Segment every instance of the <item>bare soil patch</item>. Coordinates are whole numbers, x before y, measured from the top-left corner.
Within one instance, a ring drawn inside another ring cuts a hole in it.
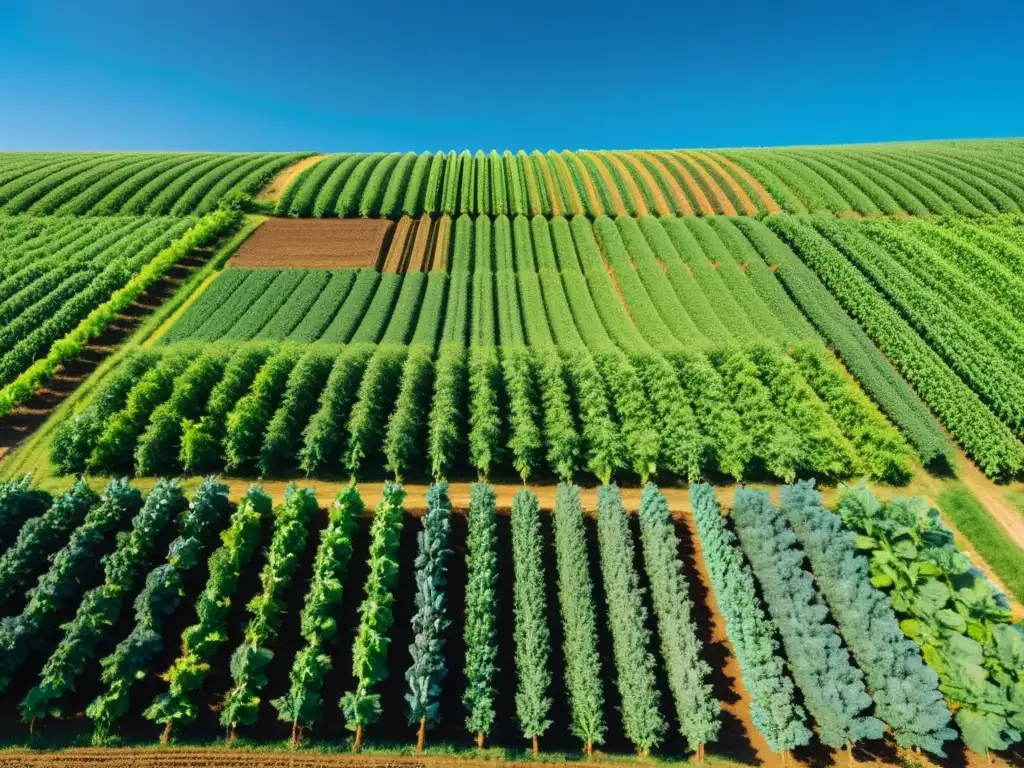
[[[372,219],[304,220],[274,219],[263,223],[244,243],[228,264],[233,267],[304,268],[335,269],[365,267],[379,268],[395,227],[394,221]]]
[[[628,213],[618,187],[613,176],[604,161],[610,157],[606,154],[588,153],[603,181],[611,199],[614,215],[623,216]],[[639,190],[635,190],[634,196],[640,199],[640,204],[646,212],[646,208],[639,196]],[[620,172],[625,173],[626,177],[631,180],[627,172],[619,166]]]
[[[404,273],[408,264],[409,256],[417,221],[404,215],[397,223],[384,263],[382,271],[386,273]]]
[[[257,199],[262,200],[278,200],[286,188],[304,171],[324,159],[327,155],[314,155],[289,166],[278,172],[258,194]]]
[[[80,355],[58,366],[51,379],[28,400],[0,418],[0,460],[36,431],[76,388],[91,375],[108,356],[153,312],[198,268],[202,266],[211,253],[208,249],[198,249],[184,257],[159,280],[116,317],[113,323],[87,345]]]
[[[428,253],[432,253],[432,262],[431,271],[448,271],[448,258],[452,224],[451,216],[443,215],[437,221],[433,229],[432,242],[428,244]]]
[[[575,185],[572,175],[568,167],[568,161],[558,153],[551,157],[547,157],[548,161],[545,165],[550,166],[552,181],[557,187],[557,182],[553,175],[557,173],[560,178],[567,197],[565,201],[569,209],[567,214],[575,215],[584,213],[583,202],[580,192]],[[588,175],[584,173],[584,178],[589,179]]]
[[[433,258],[433,242],[435,235],[435,223],[429,214],[423,214],[420,218],[416,227],[415,234],[412,244],[407,271],[414,272],[425,272],[431,269]]]
[[[570,156],[571,160],[565,160],[566,163],[572,162],[576,165],[577,171],[582,181],[587,199],[588,206],[595,216],[601,215],[605,212],[592,178],[588,170],[584,164],[580,155],[573,153]],[[573,181],[571,174],[567,170],[570,185]]]
[[[750,173],[728,158],[715,154],[714,156],[717,161],[728,168],[734,174],[746,182],[755,192],[769,214],[780,213],[781,208],[768,192]]]
[[[542,169],[544,178],[543,181],[547,190],[553,216],[559,216],[563,215],[561,200],[550,163],[549,159],[545,157],[539,164]],[[543,212],[538,209],[538,213]]]

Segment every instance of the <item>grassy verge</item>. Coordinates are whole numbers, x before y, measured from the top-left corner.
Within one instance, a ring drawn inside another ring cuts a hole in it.
[[[129,351],[142,345],[167,322],[212,275],[222,269],[227,261],[256,228],[266,220],[265,216],[246,215],[241,224],[222,244],[216,246],[212,256],[203,267],[195,271],[173,296],[148,317],[141,324],[123,345],[100,365],[95,372],[64,401],[35,433],[0,463],[0,480],[6,480],[31,471],[35,480],[43,486],[51,477],[48,454],[50,442],[56,426],[95,393],[105,376],[116,367]]]
[[[938,496],[937,503],[943,514],[949,517],[961,534],[965,537],[1018,601],[1024,601],[1024,553],[1005,537],[1000,527],[973,494],[964,487],[947,489]]]
[[[1010,490],[1006,492],[1005,497],[1008,503],[1024,518],[1024,491]]]

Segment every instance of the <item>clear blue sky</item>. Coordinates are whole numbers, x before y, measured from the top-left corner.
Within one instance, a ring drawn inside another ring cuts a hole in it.
[[[614,4],[525,0],[509,4],[447,0],[424,4],[212,0],[3,0],[0,10],[0,149],[369,150],[592,148],[739,146],[1024,135],[1024,0],[864,0],[851,4],[823,0],[773,3],[744,0],[654,0]]]

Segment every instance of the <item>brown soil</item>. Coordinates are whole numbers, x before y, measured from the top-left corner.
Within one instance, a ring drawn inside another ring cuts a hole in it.
[[[433,253],[430,247],[435,228],[434,222],[429,214],[423,214],[419,219],[412,244],[408,268],[409,272],[421,272],[430,271]]]
[[[682,177],[687,188],[697,202],[701,214],[708,215],[712,215],[716,212],[703,190],[687,168],[676,158],[666,152],[659,152],[656,156],[666,163]]]
[[[669,189],[676,205],[676,209],[681,211],[683,215],[692,215],[694,210],[681,186],[662,161],[662,160],[650,152],[636,152],[651,163],[657,168],[660,175]],[[637,163],[642,166],[643,164]]]
[[[451,216],[443,215],[437,221],[434,227],[432,250],[428,244],[428,249],[432,254],[432,262],[431,271],[447,271],[448,265],[449,244],[452,226]]]
[[[576,215],[584,213],[582,197],[574,182],[566,161],[562,155],[556,153],[553,157],[547,156],[551,174],[551,182],[557,189],[558,185],[554,182],[553,174],[558,173],[563,183],[563,187],[569,195],[567,215]],[[585,173],[584,178],[590,178]]]
[[[405,273],[409,260],[409,256],[416,227],[416,220],[404,215],[397,223],[382,269],[383,273]]]
[[[720,181],[728,185],[740,201],[744,209],[743,213],[746,215],[753,215],[757,213],[757,208],[745,190],[719,163],[714,155],[710,153],[700,152],[691,152],[690,156],[706,163],[718,177]]]
[[[363,267],[379,267],[395,224],[387,220],[365,219],[310,220],[272,219],[262,224],[242,245],[230,262],[231,267],[318,268],[333,269]]]
[[[622,164],[627,164],[642,177],[650,189],[653,196],[656,210],[655,214],[659,216],[671,215],[672,211],[669,206],[660,187],[648,168],[635,157],[633,153],[624,153],[611,156]]]
[[[145,318],[158,308],[196,269],[202,266],[211,253],[208,249],[197,249],[184,257],[159,280],[117,316],[109,326],[89,343],[80,355],[58,366],[50,380],[27,401],[0,418],[0,460],[37,430],[56,409],[125,340]]]
[[[781,208],[776,201],[772,198],[770,194],[750,173],[730,159],[718,154],[714,154],[715,159],[721,164],[725,166],[734,174],[744,180],[755,192],[769,214],[780,213]]]
[[[263,200],[278,200],[284,191],[300,173],[324,159],[327,155],[316,155],[306,158],[279,171],[259,193],[256,199]]]
[[[625,205],[614,178],[604,161],[607,155],[590,152],[588,153],[603,181],[611,199],[613,211],[610,215],[622,216],[627,215]],[[628,175],[626,171],[626,176],[631,179]]]
[[[703,165],[689,154],[685,152],[678,152],[680,156],[689,162],[714,196],[716,203],[723,214],[734,216],[737,212],[731,201],[719,184],[710,174]]]
[[[569,182],[574,190],[576,189],[568,168],[568,162],[572,162],[576,165],[577,171],[581,178],[587,198],[589,210],[596,216],[601,215],[605,212],[595,186],[589,172],[583,163],[581,157],[575,153],[570,153],[571,160],[563,160],[566,164],[566,173]]]
[[[546,186],[553,216],[560,216],[564,213],[562,209],[561,198],[551,165],[551,160],[545,155],[540,163],[544,176],[544,182]]]

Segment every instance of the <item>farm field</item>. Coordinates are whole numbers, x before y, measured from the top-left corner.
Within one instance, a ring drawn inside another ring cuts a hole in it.
[[[488,152],[333,154],[304,170],[280,195],[275,213],[295,217],[372,216],[396,219],[401,216],[438,215],[650,216],[683,215],[757,215],[777,213],[829,213],[855,216],[1012,213],[1024,212],[1024,158],[1019,141],[986,141],[838,147],[710,151]]]
[[[0,760],[239,762],[282,748],[302,764],[400,760],[482,762],[641,761],[813,766],[844,761],[954,765],[1019,760],[1024,722],[1024,413],[1024,320],[1024,141],[976,141],[779,149],[348,154],[0,154],[0,430],[32,424],[0,460],[0,738],[5,745],[71,751],[0,751]],[[72,374],[100,337],[116,339],[79,380]],[[145,319],[110,337],[145,295]]]

